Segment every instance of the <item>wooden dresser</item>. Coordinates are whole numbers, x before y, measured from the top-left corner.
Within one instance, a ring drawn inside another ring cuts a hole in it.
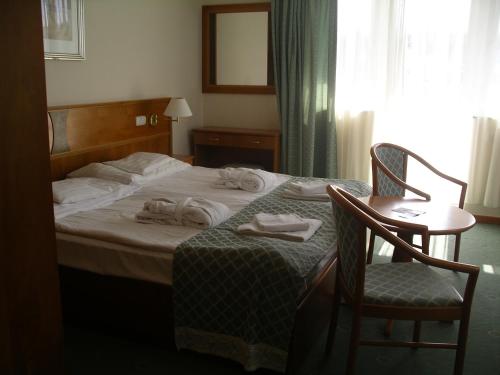
[[[201,128],[193,129],[193,136],[195,165],[217,168],[229,164],[242,164],[257,165],[269,171],[280,172],[280,131],[276,129],[250,129],[218,127],[205,127]]]

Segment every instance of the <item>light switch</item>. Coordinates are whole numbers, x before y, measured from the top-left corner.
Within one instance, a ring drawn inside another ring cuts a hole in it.
[[[142,115],[140,116],[136,116],[136,126],[142,126],[146,125],[146,116]]]

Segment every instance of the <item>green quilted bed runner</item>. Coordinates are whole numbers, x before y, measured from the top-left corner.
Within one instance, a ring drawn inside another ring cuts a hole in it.
[[[335,246],[336,236],[330,202],[308,201],[282,198],[281,194],[290,182],[316,180],[320,179],[294,177],[252,203],[230,219],[216,227],[202,232],[181,244],[175,251],[173,270],[174,315],[176,344],[179,349],[183,348],[230,358],[239,362],[249,371],[262,367],[285,372],[288,346],[291,338],[298,301],[316,272],[319,264]],[[235,229],[241,224],[249,223],[259,211],[273,214],[294,213],[304,218],[320,219],[323,223],[319,230],[306,242],[293,242],[280,239],[238,234]],[[324,180],[342,187],[356,196],[371,195],[371,189],[367,184],[352,180]]]

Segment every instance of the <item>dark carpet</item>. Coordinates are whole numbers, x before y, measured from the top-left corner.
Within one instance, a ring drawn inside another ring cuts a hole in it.
[[[118,374],[122,375],[137,374],[247,374],[238,363],[187,351],[177,351],[142,341],[126,339],[72,326],[65,326],[65,366],[68,374]],[[495,225],[479,224],[462,236],[460,261],[482,266],[474,297],[465,366],[465,374],[489,375],[500,374],[500,226]],[[361,347],[358,352],[357,373],[374,375],[383,374],[453,374],[454,350]],[[350,310],[342,306],[334,350],[318,367],[317,374],[344,374],[347,356],[347,347],[350,330]],[[459,323],[423,322],[421,336],[422,340],[455,341]],[[364,319],[361,333],[363,338],[381,338],[385,322],[377,319]],[[433,255],[450,259],[452,255],[453,239],[444,236],[434,237]],[[412,322],[396,321],[392,336],[395,339],[411,339]],[[379,242],[374,262],[387,262],[392,252],[391,248]],[[460,286],[464,279],[455,274],[448,274]],[[277,374],[271,371],[258,370],[254,375]]]

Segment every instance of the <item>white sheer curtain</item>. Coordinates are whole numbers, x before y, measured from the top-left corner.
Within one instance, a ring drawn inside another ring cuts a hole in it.
[[[483,147],[481,139],[490,138],[478,135],[478,131],[485,133],[482,123],[490,122],[477,119],[498,119],[500,103],[500,0],[339,0],[336,108],[341,176],[365,179],[369,177],[369,157],[366,151],[372,143],[383,141],[397,143],[418,153],[439,169],[446,173],[469,182],[468,200],[488,205],[500,205],[499,161],[500,137],[488,148]],[[421,170],[410,166],[409,182],[443,199],[459,200],[449,194],[449,188],[432,179]],[[354,165],[354,176],[347,176],[341,172],[349,169]],[[482,172],[475,173],[480,166]],[[483,155],[489,150],[490,155]]]

